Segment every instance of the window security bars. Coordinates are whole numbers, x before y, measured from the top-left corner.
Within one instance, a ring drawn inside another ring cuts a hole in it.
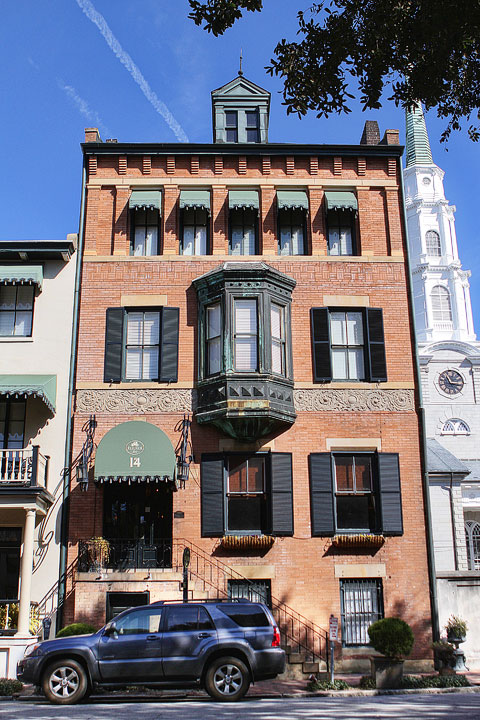
[[[374,622],[383,617],[383,597],[381,580],[340,580],[341,604],[342,640],[343,646],[362,645],[369,644],[368,627]]]
[[[15,336],[22,336],[27,337],[32,335],[33,308],[34,300],[34,287],[31,285],[4,285],[0,287],[0,336],[4,337]]]
[[[233,579],[227,580],[228,594],[229,598],[233,600],[242,599],[247,599],[252,602],[259,602],[271,607],[271,580],[263,580],[245,581]]]
[[[465,524],[465,529],[467,553],[468,570],[480,570],[480,523],[473,521],[467,521]]]

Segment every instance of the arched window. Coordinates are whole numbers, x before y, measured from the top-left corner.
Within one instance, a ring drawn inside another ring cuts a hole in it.
[[[440,237],[438,233],[433,230],[429,230],[426,234],[426,250],[428,255],[433,257],[437,257],[441,256],[441,246]]]
[[[467,552],[468,570],[480,570],[480,523],[473,521],[467,521],[465,524],[465,528]]]
[[[431,294],[433,318],[434,323],[452,322],[452,315],[449,291],[445,287],[438,285],[432,288]]]
[[[470,433],[470,429],[467,424],[463,421],[459,419],[452,418],[445,422],[442,428],[442,434],[451,434],[455,435],[468,434]]]

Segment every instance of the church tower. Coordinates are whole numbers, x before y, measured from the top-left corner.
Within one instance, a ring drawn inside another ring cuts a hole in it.
[[[470,272],[462,270],[458,252],[454,217],[455,207],[449,204],[445,197],[443,182],[444,172],[433,161],[422,107],[418,104],[413,110],[407,111],[406,126],[407,135],[406,164],[404,175],[409,244],[412,272],[417,340],[420,345],[437,341],[456,340],[467,342],[475,341],[469,286]]]

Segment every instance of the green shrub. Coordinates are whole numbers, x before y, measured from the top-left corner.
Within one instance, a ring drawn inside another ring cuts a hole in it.
[[[367,629],[372,647],[387,657],[399,659],[410,654],[414,643],[414,636],[411,627],[405,622],[398,618],[386,618],[375,622]]]
[[[85,623],[74,623],[64,627],[57,633],[56,638],[65,637],[86,634],[90,634],[96,632],[96,628],[89,624]]]
[[[359,688],[367,690],[376,689],[376,683],[374,678],[370,676],[362,676],[361,681],[360,679]]]
[[[307,686],[307,690],[311,691],[324,690],[333,690],[337,691],[350,689],[350,685],[346,682],[338,679],[333,682],[326,680],[311,680]]]
[[[10,696],[21,691],[23,684],[19,681],[14,679],[0,678],[0,696]]]
[[[466,687],[470,686],[470,683],[464,675],[439,675],[417,676],[406,675],[403,679],[401,687],[405,689],[445,688],[454,687]]]

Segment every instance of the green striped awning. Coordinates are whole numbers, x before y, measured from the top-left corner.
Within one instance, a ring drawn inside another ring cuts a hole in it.
[[[102,483],[119,482],[174,482],[175,476],[176,457],[173,446],[166,434],[159,428],[152,424],[145,421],[129,421],[116,426],[106,433],[98,445],[95,461],[95,481]]]
[[[161,213],[161,203],[162,195],[161,190],[133,190],[129,200],[129,209],[156,209]]]
[[[180,209],[191,208],[210,210],[210,192],[207,190],[181,190],[180,197]]]
[[[43,267],[40,265],[2,265],[0,268],[0,284],[12,283],[15,284],[35,284],[41,291],[43,280]]]
[[[346,210],[357,211],[358,207],[357,198],[353,192],[343,191],[344,192],[336,191],[325,191],[326,209],[328,210]]]
[[[277,203],[278,209],[304,209],[308,211],[309,206],[307,193],[304,191],[277,190]]]
[[[254,190],[229,190],[229,209],[235,209],[242,208],[259,209],[259,198],[258,191]]]
[[[57,380],[56,375],[0,375],[0,397],[22,398],[30,396],[37,397],[43,401],[52,414],[55,414],[56,398],[56,388]]]

